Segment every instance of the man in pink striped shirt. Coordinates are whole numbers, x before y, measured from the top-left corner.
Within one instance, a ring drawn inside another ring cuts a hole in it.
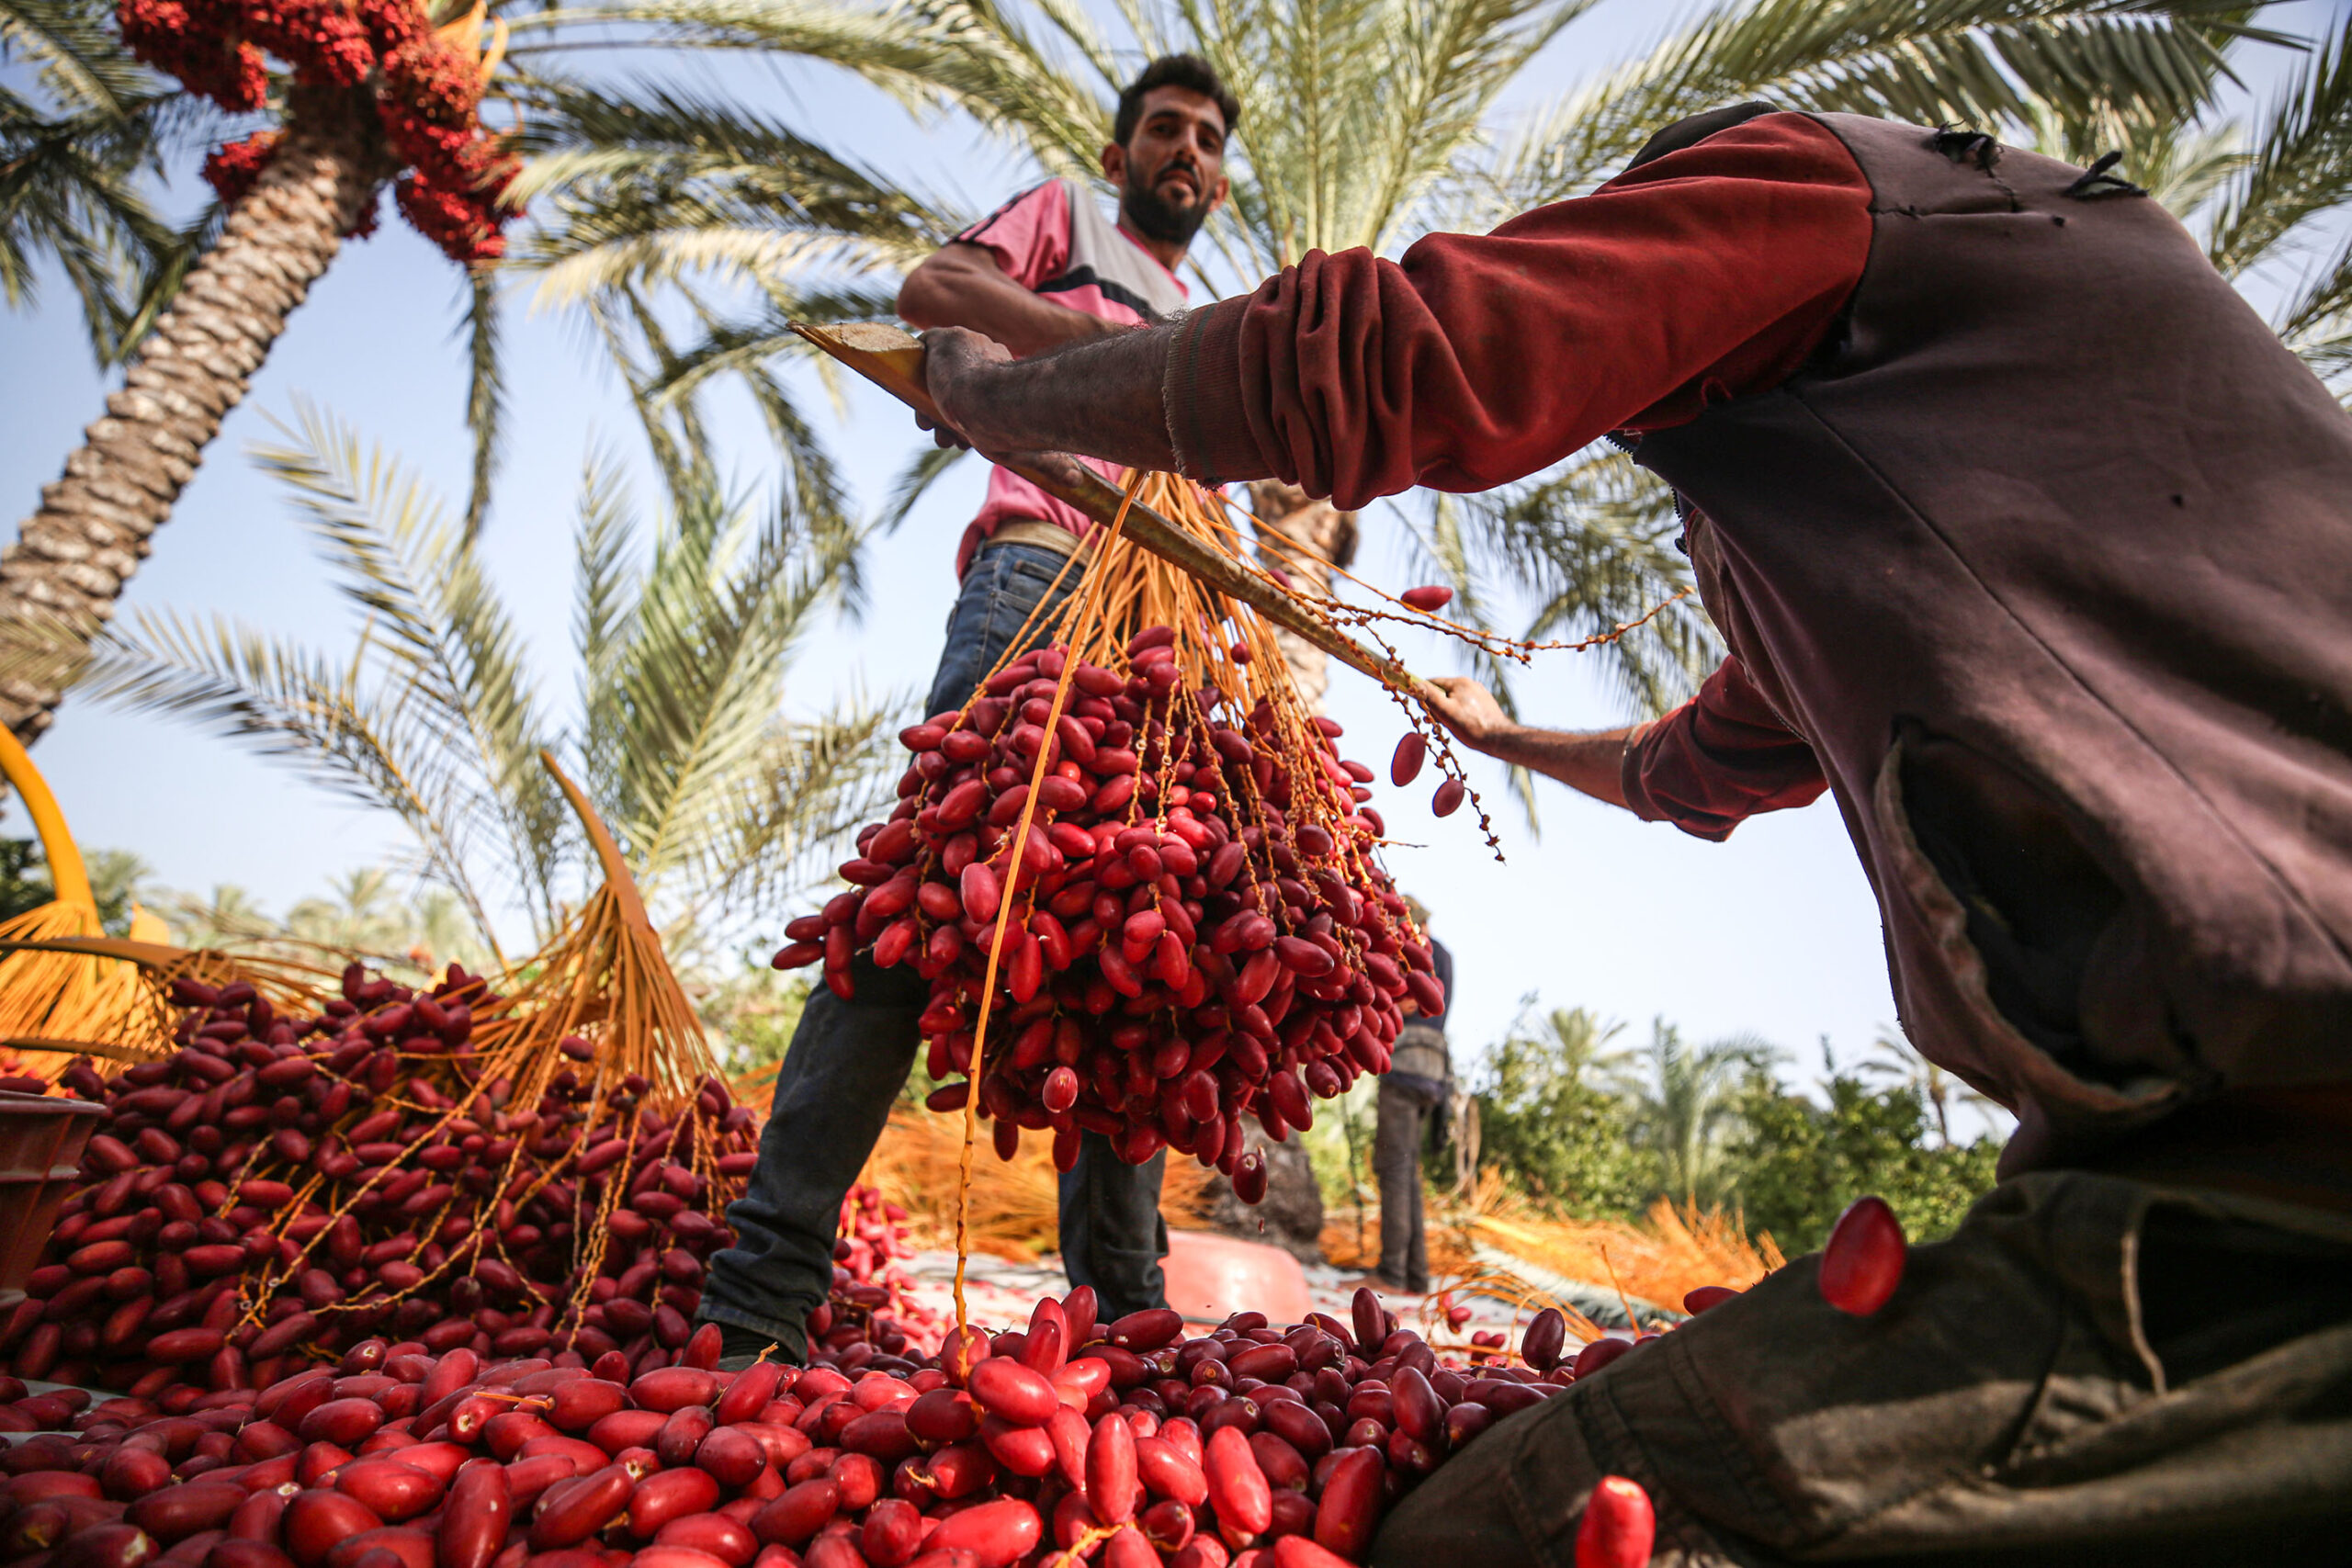
[[[1020,356],[1137,326],[1183,310],[1188,293],[1174,274],[1196,231],[1225,197],[1224,147],[1238,118],[1238,104],[1206,62],[1181,54],[1155,60],[1122,94],[1101,168],[1120,196],[1115,221],[1078,180],[1053,178],[1016,197],[912,270],[898,300],[901,317],[920,327],[956,325],[984,333]],[[748,1361],[772,1340],[796,1361],[806,1352],[805,1319],[828,1292],[841,1201],[871,1151],[912,1064],[924,987],[906,968],[878,969],[862,958],[854,967],[850,999],[818,987],[795,1031],[746,1196],[729,1210],[739,1241],[713,1258],[700,1313],[726,1332],[724,1367]],[[1036,615],[1027,643],[1047,640],[1054,610],[1075,590],[1090,522],[1000,467],[955,556],[961,587],[926,712],[957,710]],[[1060,1185],[1062,1255],[1071,1283],[1096,1289],[1103,1319],[1166,1303],[1161,1268],[1167,1239],[1157,1211],[1166,1154],[1136,1168],[1119,1161],[1105,1136],[1088,1132]]]

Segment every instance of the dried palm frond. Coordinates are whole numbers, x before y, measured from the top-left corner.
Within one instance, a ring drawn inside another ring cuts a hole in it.
[[[1786,1260],[1769,1235],[1749,1237],[1736,1212],[1657,1201],[1639,1222],[1565,1219],[1541,1210],[1512,1191],[1497,1170],[1486,1170],[1469,1201],[1454,1206],[1431,1194],[1427,1230],[1432,1291],[1476,1292],[1532,1308],[1558,1306],[1582,1337],[1600,1332],[1577,1327],[1588,1321],[1555,1292],[1565,1280],[1631,1296],[1638,1318],[1644,1302],[1677,1313],[1686,1292],[1708,1284],[1745,1289],[1784,1265]],[[1367,1248],[1351,1216],[1332,1216],[1321,1239],[1325,1256],[1340,1267],[1371,1267],[1377,1262],[1376,1243]]]
[[[126,1062],[153,1059],[173,1048],[173,1026],[183,1014],[173,996],[174,982],[186,978],[215,988],[243,980],[278,1007],[316,1009],[333,991],[330,970],[275,956],[232,955],[211,950],[182,948],[163,941],[162,921],[143,913],[134,918],[130,937],[73,936],[41,939],[0,937],[0,965],[19,957],[99,964],[132,976],[123,1021],[111,1032],[93,1038],[19,1036],[0,1040],[0,1050],[37,1052],[24,1069],[52,1079],[78,1055]],[[141,1043],[161,1036],[160,1049]]]
[[[903,1108],[895,1109],[861,1179],[878,1187],[888,1200],[909,1210],[910,1234],[921,1246],[945,1248],[955,1242],[957,1168],[962,1150],[961,1119]],[[975,1161],[972,1172],[967,1235],[970,1249],[1025,1262],[1057,1247],[1057,1177],[1043,1140],[1029,1140],[1011,1162],[997,1158],[991,1150]],[[1196,1227],[1206,1223],[1209,1173],[1192,1161],[1170,1157],[1160,1197],[1160,1213],[1171,1226]]]
[[[476,1029],[483,1055],[514,1074],[518,1100],[535,1101],[571,1058],[557,1048],[566,1037],[580,1035],[591,1045],[594,1097],[633,1075],[646,1083],[639,1096],[659,1109],[673,1109],[695,1096],[703,1080],[716,1077],[718,1068],[691,1003],[680,987],[620,849],[578,785],[560,769],[551,753],[542,752],[539,761],[580,819],[605,880],[551,944],[505,982],[502,1005]]]
[[[1566,1220],[1548,1216],[1510,1194],[1493,1172],[1457,1225],[1463,1235],[1570,1279],[1602,1283],[1615,1280],[1630,1294],[1678,1311],[1685,1293],[1707,1284],[1746,1289],[1786,1262],[1769,1235],[1749,1238],[1736,1212],[1679,1206],[1666,1198],[1654,1202],[1640,1223]]]
[[[171,1050],[171,1018],[134,964],[85,951],[17,945],[0,956],[0,1051],[12,1055],[12,1069],[52,1080],[82,1051],[128,1060],[153,1059]],[[53,795],[15,735],[0,729],[0,771],[19,794],[37,830],[51,880],[52,900],[0,923],[0,942],[20,944],[106,938],[85,865]]]

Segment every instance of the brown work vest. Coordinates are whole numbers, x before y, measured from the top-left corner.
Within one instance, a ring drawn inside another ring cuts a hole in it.
[[[1643,435],[1634,455],[1690,501],[1702,594],[1731,647],[1819,758],[1878,898],[1903,1022],[1923,1053],[2018,1111],[2022,1125],[2006,1168],[2080,1159],[2134,1128],[2222,1090],[2352,1080],[2352,419],[2216,271],[2174,218],[2120,181],[1977,138],[1852,116],[1821,115],[1871,181],[1874,231],[1868,265],[1841,325],[1802,371],[1769,392],[1714,404],[1690,423]]]

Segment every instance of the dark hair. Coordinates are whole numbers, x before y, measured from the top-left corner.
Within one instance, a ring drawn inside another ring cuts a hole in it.
[[[1155,88],[1174,87],[1195,92],[1214,101],[1223,118],[1225,133],[1229,137],[1238,130],[1241,116],[1240,103],[1211,65],[1197,56],[1182,52],[1156,58],[1119,96],[1114,119],[1114,141],[1123,148],[1129,142],[1141,118],[1145,96]]]

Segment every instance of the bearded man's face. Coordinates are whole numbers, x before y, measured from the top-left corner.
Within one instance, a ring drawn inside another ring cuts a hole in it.
[[[1105,169],[1119,185],[1122,212],[1137,233],[1166,243],[1187,244],[1227,195],[1227,184],[1222,171],[1226,137],[1223,115],[1213,99],[1186,88],[1169,86],[1148,92],[1135,131],[1125,147],[1105,148]]]

